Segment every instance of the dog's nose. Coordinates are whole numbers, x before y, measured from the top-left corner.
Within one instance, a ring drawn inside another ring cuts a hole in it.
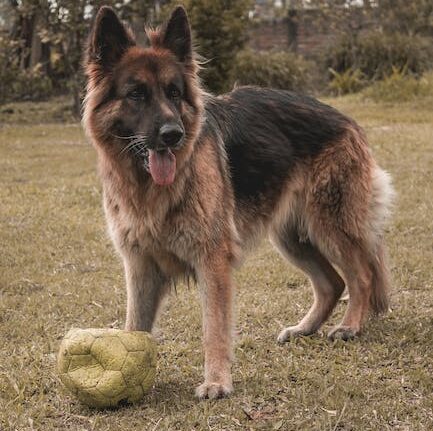
[[[184,131],[179,125],[175,124],[165,124],[160,128],[159,135],[162,142],[168,146],[174,146],[180,142],[184,135]]]

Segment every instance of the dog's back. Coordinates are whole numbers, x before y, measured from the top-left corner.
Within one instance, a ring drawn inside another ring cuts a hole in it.
[[[222,137],[229,165],[234,194],[239,208],[248,206],[249,210],[265,206],[263,214],[257,214],[261,218],[269,219],[273,209],[289,182],[293,182],[300,166],[308,163],[319,156],[323,150],[333,145],[353,126],[353,122],[335,109],[307,96],[285,91],[253,87],[241,87],[220,98],[213,98],[206,103],[207,120],[211,127],[217,128]]]

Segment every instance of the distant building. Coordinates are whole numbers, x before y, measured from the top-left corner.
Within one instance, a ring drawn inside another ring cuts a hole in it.
[[[250,32],[249,45],[253,50],[262,51],[274,50],[279,51],[292,51],[307,57],[317,57],[335,40],[336,36],[329,26],[326,30],[318,27],[316,18],[319,11],[309,6],[307,0],[256,0],[253,10],[248,15],[255,22]],[[363,24],[363,15],[354,10],[351,19],[359,22],[361,28]]]

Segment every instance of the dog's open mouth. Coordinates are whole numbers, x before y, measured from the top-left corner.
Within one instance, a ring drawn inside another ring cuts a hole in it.
[[[163,186],[172,184],[174,180],[176,171],[176,157],[170,149],[166,149],[161,151],[153,150],[149,150],[149,171],[151,175],[154,182],[159,185]]]

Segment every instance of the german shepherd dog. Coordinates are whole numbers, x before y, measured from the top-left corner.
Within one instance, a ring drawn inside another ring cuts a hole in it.
[[[233,337],[232,332],[234,291],[231,273],[243,255],[266,233],[283,256],[310,277],[314,292],[314,302],[307,314],[297,325],[284,328],[278,338],[279,342],[315,333],[331,313],[346,286],[350,297],[344,319],[328,334],[331,339],[348,339],[358,335],[369,312],[379,313],[387,310],[388,273],[383,237],[392,191],[389,177],[374,161],[363,131],[353,120],[313,98],[291,92],[252,87],[241,87],[220,97],[209,96],[200,86],[197,57],[192,47],[190,26],[185,9],[177,7],[166,23],[156,30],[146,30],[148,44],[139,47],[132,34],[109,7],[102,7],[97,14],[87,47],[85,65],[88,80],[83,123],[97,151],[105,211],[110,235],[124,263],[127,291],[126,329],[151,331],[160,304],[175,279],[193,276],[201,289],[205,364],[204,383],[195,390],[198,398],[219,398],[232,392],[231,366]]]

